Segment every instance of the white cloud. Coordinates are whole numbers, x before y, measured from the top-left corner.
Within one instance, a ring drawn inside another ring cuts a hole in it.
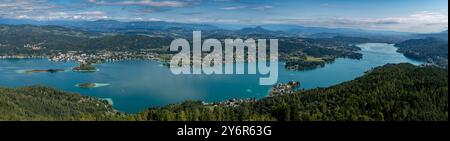
[[[101,0],[88,0],[88,2],[97,4],[98,5],[110,5],[115,6],[113,5],[124,6],[144,6],[163,7],[183,7],[189,5],[194,2],[197,2],[194,0],[179,0],[163,1],[145,0],[130,0],[114,2],[109,2]]]
[[[448,15],[437,12],[421,11],[413,14],[402,17],[373,18],[352,18],[348,17],[332,18],[300,19],[302,18],[280,19],[274,19],[263,21],[263,23],[270,24],[296,24],[310,26],[318,26],[344,28],[357,28],[379,30],[393,30],[397,31],[418,32],[437,32],[443,29],[448,26]]]
[[[411,32],[436,32],[448,28],[448,10],[430,11],[419,11],[409,15],[393,17],[375,18],[335,17],[337,18],[320,18],[323,16],[318,16],[310,18],[288,17],[294,15],[257,15],[248,17],[238,16],[230,16],[225,13],[219,20],[214,17],[191,16],[185,19],[171,19],[171,16],[150,16],[153,9],[138,11],[127,11],[130,16],[117,15],[113,15],[107,11],[91,10],[75,7],[71,5],[68,7],[64,5],[56,5],[48,2],[50,0],[0,0],[0,18],[34,19],[35,20],[94,20],[105,19],[149,21],[162,21],[153,17],[163,17],[164,21],[183,22],[190,22],[227,23],[254,24],[293,24],[309,26],[338,27],[383,30],[408,31]],[[158,8],[161,7],[180,7],[189,5],[202,0],[119,0],[114,2],[105,0],[84,0],[88,6],[101,5],[135,6],[152,7]],[[223,10],[267,10],[275,8],[270,5],[254,5],[246,3],[231,3],[232,6],[219,8]],[[237,2],[234,0],[214,0],[218,2]],[[324,7],[333,6],[329,4],[320,5]],[[245,11],[241,13],[247,14]]]
[[[73,13],[75,14],[70,14],[70,17],[67,19],[86,20],[92,20],[107,19],[109,18],[104,12],[100,11],[84,11],[86,12]]]
[[[222,10],[239,10],[249,8],[247,9],[258,10],[265,11],[263,10],[273,9],[273,6],[267,5],[264,5],[260,6],[234,6],[219,8]]]
[[[24,19],[43,20],[91,20],[108,19],[109,17],[105,14],[103,12],[97,11],[88,11],[84,12],[75,13],[61,12],[47,12],[42,14],[32,15],[19,15],[15,16],[15,18],[20,19]]]
[[[417,13],[410,16],[409,20],[414,21],[421,22],[427,24],[448,24],[448,15],[446,15],[436,12],[423,11],[418,13]]]
[[[239,23],[240,21],[241,20],[233,19],[225,19],[211,18],[205,19],[207,18],[190,18],[192,19],[187,19],[184,21],[173,21],[175,22],[179,22],[196,23]]]
[[[237,10],[247,8],[246,6],[233,6],[231,7],[226,7],[220,8],[223,10]]]
[[[5,15],[11,15],[27,13],[33,12],[37,12],[44,11],[48,9],[51,9],[56,7],[55,5],[51,5],[47,4],[45,0],[0,0],[0,14]]]
[[[51,4],[46,0],[0,0],[0,18],[11,18],[22,19],[45,20],[92,20],[105,19],[110,18],[104,12],[100,11],[87,11],[77,12],[73,10],[66,10],[67,7]]]
[[[273,6],[267,5],[263,5],[265,6],[258,6],[253,8],[253,9],[258,10],[262,10],[265,11],[263,10],[273,9]]]

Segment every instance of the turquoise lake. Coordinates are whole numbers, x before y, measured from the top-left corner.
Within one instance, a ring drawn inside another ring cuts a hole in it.
[[[35,85],[41,85],[48,86],[71,92],[76,92],[86,95],[101,98],[109,98],[113,100],[115,108],[122,112],[135,113],[143,110],[149,107],[160,106],[177,103],[187,100],[202,100],[208,102],[216,102],[234,98],[263,98],[267,95],[271,86],[259,86],[259,80],[260,76],[256,75],[173,75],[168,67],[163,67],[160,63],[153,61],[124,61],[99,64],[95,66],[100,70],[94,73],[67,72],[49,73],[35,73],[29,74],[17,73],[21,70],[44,69],[71,69],[79,64],[75,62],[52,62],[47,59],[0,59],[0,87],[15,87]],[[355,60],[342,58],[338,59],[332,64],[328,64],[323,68],[306,71],[290,71],[284,69],[283,63],[279,63],[279,82],[287,82],[293,80],[302,82],[302,88],[308,89],[320,87],[326,87],[338,84],[342,82],[352,80],[362,75],[368,70],[374,67],[381,66],[388,63],[397,63],[408,62],[419,66],[422,63],[407,58],[403,55],[396,52],[396,48],[392,44],[372,43],[357,45],[362,48],[363,59],[359,60]],[[95,83],[110,84],[103,87],[91,89],[83,89],[75,86],[77,83]]]

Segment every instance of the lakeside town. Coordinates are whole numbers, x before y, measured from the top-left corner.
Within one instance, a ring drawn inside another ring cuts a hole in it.
[[[162,61],[158,54],[151,51],[146,50],[134,51],[109,51],[103,50],[101,51],[95,52],[73,51],[61,52],[55,53],[51,55],[33,55],[35,54],[29,55],[20,54],[14,55],[0,55],[0,59],[8,59],[12,58],[16,59],[37,58],[47,58],[51,61],[76,61],[80,63],[95,63],[110,62],[114,62],[124,60],[134,60],[138,59],[143,60],[151,60]]]
[[[124,60],[132,60],[136,59],[147,60],[160,60],[157,56],[159,55],[155,53],[142,50],[143,51],[114,51],[116,52],[108,51],[101,51],[93,53],[88,53],[77,51],[70,51],[66,53],[59,53],[56,55],[50,57],[49,59],[52,61],[76,61],[82,63],[93,63],[112,62]]]
[[[301,86],[301,83],[297,81],[290,81],[286,83],[280,83],[273,85],[267,97],[272,97],[290,94],[294,94]],[[258,101],[259,100],[255,98],[251,98],[243,99],[234,98],[232,99],[227,100],[220,102],[211,102],[213,103],[204,102],[203,100],[202,104],[206,106],[211,106],[215,107],[219,106],[236,107],[240,106],[241,104],[248,103],[254,103]]]

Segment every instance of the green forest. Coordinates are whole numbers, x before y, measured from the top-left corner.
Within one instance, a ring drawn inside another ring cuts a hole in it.
[[[447,68],[448,66],[448,42],[449,41],[436,38],[433,38],[429,37],[431,38],[419,39],[413,39],[402,42],[395,44],[395,46],[399,48],[398,52],[405,54],[405,56],[419,60],[420,60],[434,64],[435,64],[441,67]]]
[[[103,101],[93,98],[73,93],[69,93],[42,86],[31,86],[33,87],[15,88],[0,88],[0,121],[4,120],[21,121],[81,121],[110,120],[120,120],[119,117],[123,118],[120,113],[114,110],[111,105],[109,105],[107,101]]]
[[[39,86],[20,88],[0,88],[0,120],[130,120],[153,121],[448,121],[448,70],[435,67],[420,67],[409,64],[389,64],[369,71],[363,76],[351,81],[327,88],[319,88],[308,90],[300,90],[294,94],[263,98],[254,102],[246,102],[237,106],[217,105],[209,105],[199,101],[188,101],[178,104],[174,104],[161,107],[154,107],[137,114],[124,114],[116,111],[107,102],[92,98]]]

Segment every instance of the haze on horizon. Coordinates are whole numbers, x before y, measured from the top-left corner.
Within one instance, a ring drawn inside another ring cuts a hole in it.
[[[351,28],[375,30],[383,30],[409,32],[439,32],[448,29],[448,0],[391,0],[387,1],[375,0],[0,0],[0,19],[26,19],[43,21],[64,20],[90,20],[149,21],[160,21],[188,23],[228,24],[247,25],[282,24],[336,28]]]

